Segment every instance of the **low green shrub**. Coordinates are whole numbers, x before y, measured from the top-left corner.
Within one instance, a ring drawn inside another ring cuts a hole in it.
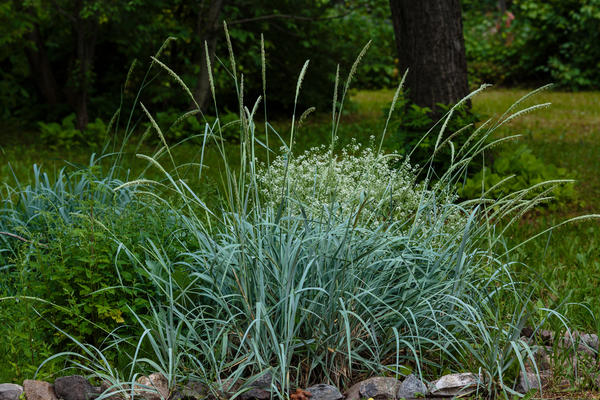
[[[105,143],[108,139],[107,125],[98,117],[92,122],[88,123],[84,131],[80,130],[75,127],[75,114],[70,114],[64,118],[60,123],[56,122],[44,123],[46,122],[38,122],[41,142],[49,146],[54,149],[68,149],[78,146],[89,148],[96,148]]]
[[[478,121],[478,116],[473,114],[467,107],[460,107],[455,110],[452,118],[448,120],[444,135],[441,139],[442,143],[448,139],[453,143],[441,147],[434,152],[439,133],[443,124],[438,122],[435,115],[441,116],[447,113],[452,107],[451,105],[437,104],[438,108],[434,114],[428,107],[421,107],[411,102],[403,93],[399,96],[390,120],[390,128],[391,135],[396,145],[395,149],[400,154],[408,158],[413,165],[430,165],[440,173],[448,169],[452,162],[452,153],[458,151],[472,135],[475,127],[470,125]]]
[[[597,68],[600,52],[600,48],[596,45],[600,39],[600,16],[598,0],[554,0],[550,1],[532,0],[516,0],[509,4],[508,13],[499,16],[495,3],[471,2],[465,4],[464,32],[467,61],[471,82],[477,84],[483,81],[488,83],[528,84],[552,81],[560,86],[575,90],[596,88],[600,83],[600,75]]]
[[[527,21],[518,18],[513,21],[512,14],[500,15],[496,12],[475,10],[468,10],[464,22],[464,35],[469,81],[474,88],[483,83],[504,84],[515,84],[525,77],[528,71],[524,71],[530,64],[529,54],[522,50],[530,38],[530,27]]]
[[[600,39],[600,2],[596,0],[554,0],[550,1],[528,0],[517,0],[515,4],[515,15],[528,22],[530,29],[528,40],[522,51],[529,57],[532,72],[548,77],[558,84],[572,89],[597,88],[600,83],[599,63],[600,49],[597,44]]]
[[[458,194],[464,198],[477,198],[484,196],[491,198],[499,198],[509,194],[521,191],[547,181],[554,180],[575,179],[574,173],[544,162],[535,156],[530,148],[522,144],[517,147],[511,146],[506,147],[491,154],[492,161],[484,168],[466,180],[463,184],[459,184]],[[556,187],[551,194],[555,200],[552,205],[557,206],[574,199],[576,195],[573,182]],[[529,192],[530,198],[546,190],[543,186],[535,190]]]
[[[70,340],[56,331],[68,332],[78,341],[99,345],[116,329],[123,335],[131,334],[131,311],[142,313],[149,309],[148,296],[152,296],[152,287],[145,278],[145,272],[120,248],[125,244],[135,254],[139,255],[149,238],[167,241],[172,231],[169,224],[173,223],[167,212],[152,208],[151,213],[148,204],[138,202],[127,188],[115,193],[114,188],[122,184],[121,180],[112,177],[114,170],[105,171],[92,159],[89,167],[81,169],[62,168],[54,178],[34,165],[34,182],[26,186],[6,187],[2,199],[2,212],[0,216],[0,298],[0,314],[7,322],[0,327],[0,334],[12,337],[0,346],[2,362],[13,365],[17,377],[24,378],[31,377],[37,365],[55,352],[75,347]],[[114,351],[106,354],[111,360],[118,361],[118,352]],[[22,319],[9,316],[22,315]],[[116,241],[115,235],[124,241]]]

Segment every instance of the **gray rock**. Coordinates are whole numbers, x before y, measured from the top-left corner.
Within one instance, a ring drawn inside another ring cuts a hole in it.
[[[458,373],[456,374],[452,374],[446,375],[435,381],[431,385],[429,391],[432,396],[450,397],[461,396],[466,396],[475,392],[478,388],[480,381],[477,375],[470,373]]]
[[[234,394],[240,390],[244,382],[241,380],[237,380],[233,378],[228,378],[221,380],[221,383],[212,387],[217,389],[217,393],[218,393],[220,397],[231,398]]]
[[[548,346],[544,346],[536,347],[532,347],[532,352],[534,356],[535,365],[528,356],[524,361],[525,368],[527,372],[535,372],[537,366],[537,370],[548,370],[552,368],[552,348]]]
[[[240,395],[241,400],[266,400],[271,398],[271,391],[270,391],[273,379],[273,375],[269,372],[264,373],[254,380],[250,379],[251,383],[246,382],[246,386],[251,388]]]
[[[241,382],[237,381],[233,378],[228,378],[221,380],[220,383],[216,382],[215,387],[218,387],[224,393],[233,393],[237,391],[240,387],[241,386]]]
[[[57,378],[54,383],[54,391],[57,397],[64,400],[90,400],[96,398],[101,392],[100,390],[95,388],[83,376],[77,375],[69,376]]]
[[[412,399],[416,398],[423,397],[427,394],[427,388],[425,384],[413,374],[409,374],[405,379],[400,386],[397,393],[397,399]]]
[[[374,377],[361,382],[359,388],[359,393],[361,397],[377,399],[395,399],[401,383],[400,381],[394,378],[384,377]]]
[[[110,400],[124,400],[129,397],[129,394],[123,393],[124,389],[128,393],[131,388],[128,384],[124,384],[116,385],[106,380],[103,380],[99,389],[100,394],[104,395],[105,394],[114,393],[114,394],[104,398]]]
[[[600,340],[597,334],[581,334],[581,338],[584,343],[589,347],[596,351],[596,352],[600,351]]]
[[[153,373],[148,376],[143,376],[137,379],[137,383],[142,386],[136,388],[135,392],[147,400],[165,400],[169,398],[169,392],[168,382],[165,376],[160,373]]]
[[[598,335],[576,332],[566,332],[559,343],[566,348],[572,348],[576,345],[576,351],[593,357],[597,356],[599,349],[599,340]]]
[[[270,372],[266,372],[261,375],[255,380],[250,384],[250,386],[265,389],[270,388],[273,380],[273,376]]]
[[[17,400],[23,392],[23,387],[19,385],[15,384],[7,383],[3,383],[5,384],[0,384],[0,400]]]
[[[581,333],[577,339],[578,345],[577,351],[592,357],[597,357],[599,349],[599,340],[597,335],[591,334]]]
[[[23,384],[24,392],[27,400],[57,400],[57,397],[51,384],[47,382],[35,380],[25,380]]]
[[[515,390],[520,393],[527,393],[529,390],[534,389],[539,390],[541,385],[542,390],[546,388],[550,383],[552,379],[552,375],[551,371],[541,371],[539,377],[540,379],[538,383],[538,378],[536,374],[531,372],[521,372],[519,382]]]
[[[170,398],[169,396],[169,400],[216,400],[216,398],[209,393],[208,386],[202,383],[198,382],[189,382],[182,388],[172,393]]]
[[[344,393],[345,399],[346,400],[359,400],[361,396],[360,395],[360,384],[362,383],[357,383],[352,386]]]
[[[340,400],[344,398],[340,391],[334,386],[326,384],[320,384],[309,387],[305,390],[312,393],[311,400]]]
[[[266,400],[271,398],[271,392],[265,389],[253,387],[240,395],[240,399],[243,400]]]
[[[551,345],[554,341],[554,332],[553,332],[549,330],[539,330],[538,334],[542,342],[546,345]]]
[[[199,382],[188,382],[185,387],[171,396],[170,400],[187,399],[194,399],[198,400],[207,398],[208,396],[209,390],[207,386]]]

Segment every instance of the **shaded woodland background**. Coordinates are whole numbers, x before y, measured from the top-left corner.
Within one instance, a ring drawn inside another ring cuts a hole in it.
[[[398,55],[388,0],[276,1],[213,0],[194,1],[14,0],[0,3],[0,117],[6,124],[35,125],[36,121],[57,121],[75,113],[74,125],[81,130],[95,118],[110,119],[122,95],[132,95],[137,89],[150,58],[168,37],[176,39],[165,48],[161,58],[189,84],[201,106],[209,111],[204,43],[208,45],[221,102],[235,107],[235,97],[226,68],[219,59],[227,54],[222,22],[227,21],[238,60],[237,67],[246,78],[245,85],[250,95],[260,93],[260,34],[264,35],[268,64],[271,114],[286,111],[294,89],[288,83],[294,79],[306,59],[312,59],[301,100],[303,106],[315,106],[320,111],[327,111],[337,62],[346,71],[361,47],[370,39],[374,42],[361,65],[356,84],[359,89],[395,87],[407,64],[405,54]],[[467,65],[471,89],[483,82],[503,85],[532,87],[551,82],[570,90],[597,88],[600,83],[600,1],[553,0],[475,1],[466,0],[461,2]],[[163,110],[187,108],[187,101],[169,87],[168,79],[163,76],[144,93],[143,103]],[[444,63],[443,57],[432,54],[426,63]],[[130,78],[128,87],[122,87],[128,73]],[[460,10],[450,18],[461,18]]]

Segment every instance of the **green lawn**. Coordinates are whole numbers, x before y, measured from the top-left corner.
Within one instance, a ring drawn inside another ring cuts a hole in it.
[[[558,209],[546,210],[526,216],[513,232],[514,240],[521,240],[543,229],[571,217],[587,214],[600,214],[600,106],[600,92],[583,92],[579,93],[547,91],[537,95],[526,104],[551,103],[549,108],[526,114],[510,123],[504,132],[523,134],[522,140],[544,161],[568,169],[576,180],[577,200]],[[587,303],[596,316],[600,316],[600,220],[591,220],[586,222],[569,224],[526,245],[522,252],[522,260],[544,279],[551,289],[546,292],[549,298],[555,298],[559,301],[567,298],[573,302]],[[502,89],[485,92],[474,101],[474,109],[481,114],[493,115],[506,108],[522,95],[527,94],[526,90],[510,90]],[[593,320],[589,313],[582,308],[572,314],[575,324],[583,329],[600,330],[600,323]]]
[[[508,124],[498,134],[522,134],[522,139],[543,161],[568,169],[577,180],[576,187],[578,195],[576,200],[560,207],[551,207],[533,212],[525,216],[509,235],[508,242],[517,243],[532,235],[573,216],[600,212],[600,144],[600,92],[584,92],[578,93],[546,91],[527,101],[526,105],[550,102],[550,107],[524,115]],[[520,249],[520,260],[530,267],[534,273],[526,276],[539,278],[546,282],[548,288],[541,293],[543,302],[566,301],[587,303],[596,315],[600,315],[600,219],[566,225],[527,244]],[[0,174],[3,182],[10,182],[13,170],[20,180],[26,180],[33,163],[43,164],[50,172],[64,165],[64,159],[79,163],[88,163],[90,150],[51,150],[35,143],[35,132],[25,134],[19,132],[8,136],[0,156]],[[393,90],[358,91],[352,96],[353,103],[344,116],[339,136],[342,144],[354,138],[365,141],[381,132],[384,120],[383,111],[393,97]],[[473,99],[474,111],[484,118],[497,116],[528,91],[519,89],[490,89]],[[318,113],[298,130],[297,150],[329,142],[331,117]],[[600,326],[582,306],[572,313],[576,328],[588,330],[600,330]],[[198,145],[185,145],[174,153],[187,161],[198,160],[200,154]],[[286,138],[289,122],[281,121],[275,125]],[[207,153],[204,161],[209,167],[216,154]],[[144,165],[138,159],[132,165],[138,172]],[[206,175],[217,180],[218,168],[213,168],[215,175]],[[146,146],[142,151],[151,152],[153,148]],[[209,189],[212,182],[203,182]]]

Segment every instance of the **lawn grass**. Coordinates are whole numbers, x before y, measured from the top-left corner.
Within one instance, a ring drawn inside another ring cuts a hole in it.
[[[576,200],[560,207],[549,207],[526,215],[510,232],[507,245],[520,242],[545,228],[577,215],[600,212],[600,147],[600,92],[584,92],[578,93],[547,91],[536,96],[523,105],[550,102],[552,106],[522,116],[501,129],[499,134],[523,134],[521,141],[525,143],[544,161],[568,169],[577,180],[576,187],[578,196]],[[521,261],[535,273],[527,276],[536,276],[548,285],[538,294],[545,303],[568,301],[587,304],[594,315],[599,316],[600,303],[600,222],[597,220],[566,225],[523,246],[518,253]],[[69,151],[51,150],[35,143],[35,133],[14,132],[6,135],[5,145],[0,153],[0,174],[2,182],[11,183],[13,173],[24,182],[31,173],[32,163],[43,164],[50,173],[64,166],[65,159],[75,163],[88,164],[90,151],[83,149]],[[393,97],[393,90],[357,91],[352,95],[352,103],[344,116],[339,134],[341,146],[354,138],[364,142],[380,134],[384,123],[383,111]],[[520,89],[489,89],[473,99],[473,110],[483,118],[497,116],[528,91]],[[331,118],[323,113],[312,117],[297,131],[297,151],[330,142]],[[600,325],[584,307],[574,307],[571,314],[575,328],[600,331]],[[186,144],[175,151],[176,157],[190,161],[199,159],[199,145]],[[212,168],[205,181],[200,182],[207,190],[219,180],[219,168]],[[146,164],[129,153],[132,176],[142,170]],[[287,137],[289,121],[283,120],[274,124],[283,137]],[[218,155],[207,153],[203,162],[210,167]],[[142,152],[152,152],[152,146],[142,147]],[[231,145],[232,154],[236,154],[236,145]],[[192,174],[189,179],[194,183]]]
[[[577,199],[558,208],[548,208],[525,216],[512,232],[510,239],[517,243],[543,229],[575,216],[600,212],[600,113],[600,92],[566,92],[544,91],[524,104],[551,103],[548,108],[529,113],[514,120],[498,133],[503,134],[523,134],[522,141],[527,144],[541,160],[567,169],[576,180]],[[566,225],[525,245],[520,251],[521,259],[548,284],[549,289],[543,293],[549,299],[554,298],[559,301],[567,298],[572,302],[587,304],[596,317],[600,317],[600,220],[590,221]],[[479,114],[494,116],[511,105],[516,100],[526,94],[528,90],[494,89],[483,93],[473,101],[474,109]],[[574,306],[571,315],[574,325],[578,328],[597,332],[600,328],[600,323],[594,321],[588,310]]]

